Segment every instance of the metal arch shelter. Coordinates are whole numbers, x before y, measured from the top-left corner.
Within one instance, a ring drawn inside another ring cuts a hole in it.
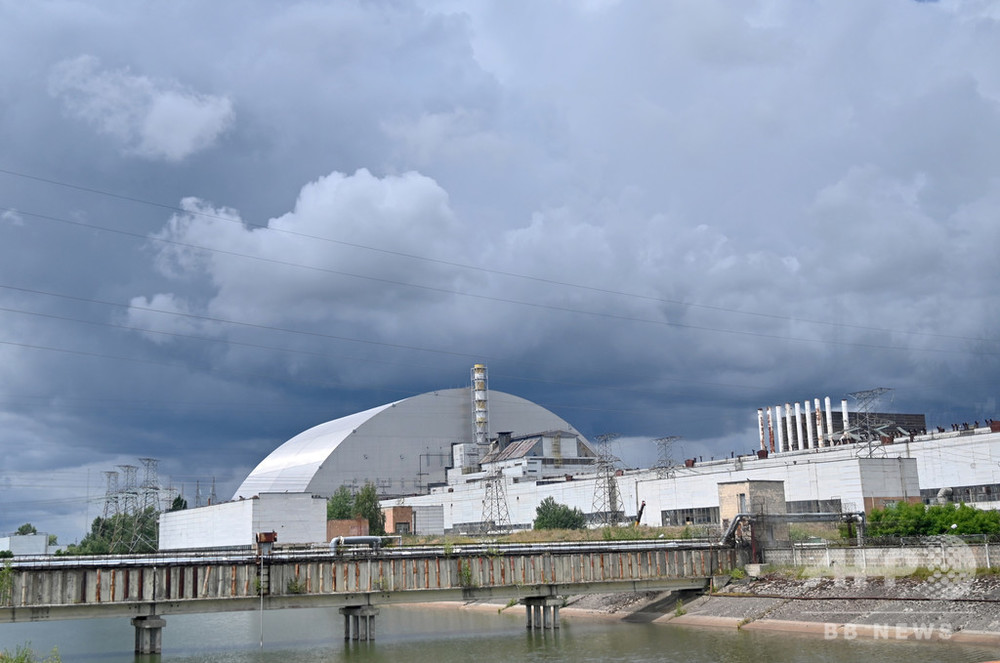
[[[342,485],[359,485],[372,480],[385,495],[412,495],[426,492],[428,484],[445,482],[445,471],[452,463],[452,444],[475,442],[470,388],[457,388],[426,393],[356,413],[315,426],[291,438],[268,455],[244,480],[234,495],[234,499],[249,498],[262,493],[302,492],[329,497]],[[511,431],[515,436],[559,429],[580,435],[570,424],[547,409],[523,398],[502,392],[489,391],[489,428],[493,431]]]

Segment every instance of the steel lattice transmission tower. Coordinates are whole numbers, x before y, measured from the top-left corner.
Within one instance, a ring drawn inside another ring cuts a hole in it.
[[[890,388],[881,387],[851,393],[847,395],[856,400],[857,420],[856,429],[863,446],[859,447],[858,455],[864,457],[886,456],[885,450],[879,442],[883,428],[893,424],[893,422],[876,417],[876,410],[883,395],[892,391]],[[845,422],[845,434],[849,433]]]
[[[607,526],[617,525],[624,517],[624,510],[615,475],[619,458],[614,455],[611,450],[611,443],[621,436],[617,433],[608,433],[597,436],[596,441],[597,453],[595,490],[592,507],[592,513],[595,523]]]
[[[505,479],[501,467],[495,467],[485,480],[485,492],[481,525],[481,533],[500,532],[509,531],[511,527],[505,484]]]
[[[162,512],[170,510],[173,506],[174,499],[180,495],[179,490],[171,485],[169,485],[162,488],[160,492],[160,502],[158,511]]]
[[[657,447],[657,460],[654,469],[658,478],[666,478],[673,475],[673,469],[676,464],[672,456],[673,444],[682,437],[674,435],[657,438],[654,441]]]
[[[158,460],[153,458],[138,458],[143,466],[143,480],[141,486],[141,493],[139,501],[139,509],[144,512],[151,508],[154,513],[160,511],[159,502],[159,495],[160,489],[158,475]]]
[[[138,466],[133,465],[117,465],[121,472],[121,481],[119,485],[119,490],[121,505],[121,511],[126,514],[131,515],[137,512],[139,504],[138,496],[137,475]]]
[[[117,471],[104,471],[106,482],[106,491],[103,510],[103,519],[106,520],[119,513],[119,492],[118,481],[119,475]]]

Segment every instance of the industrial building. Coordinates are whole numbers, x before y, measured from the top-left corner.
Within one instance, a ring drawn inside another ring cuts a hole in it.
[[[703,462],[691,460],[666,472],[653,469],[616,471],[614,480],[626,521],[638,513],[639,504],[646,501],[642,525],[720,525],[718,484],[735,481],[784,481],[788,513],[868,511],[900,501],[963,501],[981,508],[1000,508],[1000,433],[985,427],[973,430],[928,434],[881,442],[873,446],[863,442],[785,452],[753,454]],[[510,525],[514,529],[531,527],[537,504],[546,497],[593,515],[597,496],[602,493],[602,477],[598,472],[586,475],[536,481],[523,477],[511,477],[504,487]],[[485,480],[436,488],[429,495],[408,498],[401,503],[425,509],[437,504],[442,510],[445,532],[475,532],[481,528],[487,492]]]
[[[325,540],[325,510],[303,506],[311,501],[320,505],[342,485],[359,487],[368,480],[377,486],[385,507],[411,507],[412,519],[393,519],[390,530],[420,534],[473,533],[531,528],[540,502],[547,497],[585,513],[591,524],[634,520],[641,512],[641,525],[721,526],[720,484],[782,482],[788,514],[868,511],[901,501],[965,501],[984,508],[1000,507],[1000,425],[927,433],[922,415],[903,415],[873,411],[849,412],[845,400],[834,417],[829,399],[758,410],[761,447],[752,454],[703,462],[691,458],[678,467],[631,470],[616,468],[571,425],[544,408],[519,397],[487,390],[485,365],[474,366],[469,388],[430,392],[321,424],[292,438],[266,457],[243,482],[231,503],[161,515],[161,547],[175,549],[249,544],[256,527],[279,531],[279,544]],[[264,522],[251,505],[280,499],[276,494],[305,501],[287,511],[289,518],[314,511],[317,523],[296,525],[282,538],[281,508],[270,511],[277,520]],[[235,517],[239,525],[220,524]]]
[[[162,513],[159,522],[159,550],[172,550],[243,547],[252,545],[258,532],[276,532],[278,544],[288,545],[317,543],[326,541],[326,500],[305,493],[273,494],[264,493],[251,499],[243,499],[215,505]]]
[[[12,534],[4,536],[0,536],[0,551],[10,551],[14,556],[33,555],[53,555],[58,546],[49,546],[49,534],[43,533],[26,534],[22,535],[18,534]]]
[[[509,431],[514,436],[559,430],[563,448],[574,451],[565,454],[568,462],[577,457],[579,445],[587,445],[585,438],[567,422],[541,406],[514,395],[487,390],[485,365],[475,365],[472,374],[473,388],[459,388],[426,393],[377,407],[318,425],[295,436],[274,450],[249,474],[236,491],[233,499],[250,498],[261,493],[294,492],[330,496],[342,485],[359,487],[368,482],[374,483],[383,497],[395,497],[427,493],[432,487],[446,485],[448,469],[466,473],[478,471],[481,457],[488,451],[488,430]]]

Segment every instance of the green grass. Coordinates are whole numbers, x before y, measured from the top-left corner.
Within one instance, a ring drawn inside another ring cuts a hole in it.
[[[31,649],[29,645],[18,645],[13,652],[5,649],[0,652],[0,662],[7,663],[60,663],[61,659],[56,648],[45,658],[39,658],[37,654]]]

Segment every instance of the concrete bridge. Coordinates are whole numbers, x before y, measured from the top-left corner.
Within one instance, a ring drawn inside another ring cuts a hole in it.
[[[737,550],[711,544],[643,541],[603,543],[526,545],[486,545],[422,548],[315,550],[279,551],[262,557],[247,551],[162,555],[16,559],[0,575],[0,623],[86,618],[129,617],[135,629],[137,654],[160,652],[165,616],[175,614],[338,606],[345,618],[345,638],[373,639],[377,606],[416,602],[515,599],[525,605],[528,628],[558,628],[559,597],[585,593],[706,588],[712,576],[725,574],[741,563]]]

